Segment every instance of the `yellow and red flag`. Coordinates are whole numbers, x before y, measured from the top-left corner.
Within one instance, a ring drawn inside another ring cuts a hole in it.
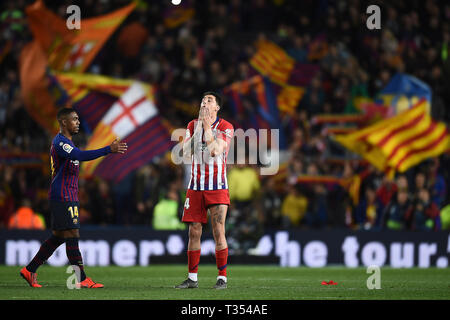
[[[53,98],[48,91],[46,71],[47,66],[45,54],[36,39],[24,46],[21,52],[19,60],[19,69],[21,88],[21,93],[24,104],[27,111],[34,120],[51,135],[56,135],[59,129],[56,118],[57,110]]]
[[[257,50],[248,63],[259,73],[270,80],[274,85],[277,97],[276,97],[278,109],[282,112],[290,115],[294,114],[297,107],[305,92],[305,87],[311,80],[318,71],[318,66],[309,63],[305,64],[300,63],[287,54],[285,50],[273,42],[266,40],[261,40],[256,43]]]
[[[136,7],[136,3],[132,2],[127,6],[108,14],[93,18],[81,19],[81,29],[69,30],[66,25],[66,21],[55,14],[46,8],[42,0],[37,0],[35,3],[27,7],[26,11],[30,28],[35,38],[41,45],[48,58],[48,64],[53,70],[72,72],[84,72],[102,47],[112,34],[131,12]]]
[[[393,117],[378,122],[361,130],[345,135],[338,135],[333,138],[348,149],[359,154],[373,164],[377,169],[389,173],[391,178],[396,171],[403,172],[415,165],[431,157],[436,157],[446,151],[450,148],[450,135],[444,123],[434,121],[429,114],[428,105],[427,100],[423,99],[413,107]]]
[[[258,72],[267,77],[272,81],[280,85],[287,84],[291,73],[294,68],[296,61],[291,57],[280,47],[271,41],[262,40],[257,42],[257,51],[254,56],[250,59],[250,63]]]

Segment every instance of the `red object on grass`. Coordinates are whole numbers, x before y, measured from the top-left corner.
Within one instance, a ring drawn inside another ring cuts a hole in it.
[[[325,285],[337,285],[338,283],[333,281],[333,280],[328,281],[330,282],[322,281],[322,283],[320,284]]]

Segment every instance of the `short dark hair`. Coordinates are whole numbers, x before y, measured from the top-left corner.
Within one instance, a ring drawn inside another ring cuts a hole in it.
[[[211,95],[215,97],[216,101],[216,103],[220,106],[222,106],[222,97],[216,92],[212,91],[208,91],[203,93],[202,98],[206,96],[207,95]]]
[[[57,113],[57,120],[60,121],[68,115],[75,111],[76,114],[76,110],[73,108],[62,107]]]

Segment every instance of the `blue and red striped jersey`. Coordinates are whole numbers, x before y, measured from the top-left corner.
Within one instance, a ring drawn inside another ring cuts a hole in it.
[[[52,179],[49,194],[49,200],[64,201],[78,201],[78,181],[80,161],[86,161],[95,159],[101,156],[106,155],[111,152],[110,146],[95,150],[82,151],[75,147],[74,142],[60,133],[58,133],[53,140],[51,145],[50,152],[51,169]]]

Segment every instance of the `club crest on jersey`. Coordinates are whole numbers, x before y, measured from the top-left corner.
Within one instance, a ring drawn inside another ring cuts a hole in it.
[[[79,160],[70,160],[70,162],[74,164],[76,166],[80,165],[79,164]]]
[[[231,138],[231,129],[226,129],[224,132],[227,136]]]
[[[64,143],[62,147],[65,152],[70,153],[71,153],[71,152],[73,149],[73,147],[66,143],[65,145]]]

